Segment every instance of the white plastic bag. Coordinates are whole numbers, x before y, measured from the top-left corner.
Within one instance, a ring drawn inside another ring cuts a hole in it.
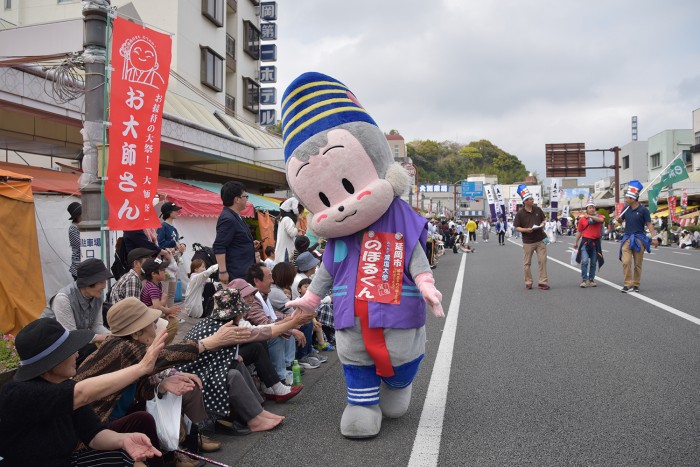
[[[155,420],[157,430],[157,434],[160,441],[160,447],[162,451],[173,451],[179,448],[180,425],[180,421],[182,405],[182,395],[174,395],[168,392],[159,399],[157,392],[154,398],[146,401],[146,411],[151,414]]]
[[[570,262],[571,265],[574,266],[578,266],[578,264],[576,260],[578,251],[577,249],[573,249],[571,253]]]

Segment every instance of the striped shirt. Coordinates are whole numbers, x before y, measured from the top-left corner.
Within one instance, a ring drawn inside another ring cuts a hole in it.
[[[69,243],[72,251],[71,258],[71,264],[69,268],[69,271],[73,277],[77,277],[77,267],[81,260],[81,249],[80,251],[81,244],[80,231],[75,223],[71,223],[71,224],[68,230]]]

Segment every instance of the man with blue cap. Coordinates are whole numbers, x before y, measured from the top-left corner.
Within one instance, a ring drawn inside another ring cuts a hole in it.
[[[533,253],[537,253],[539,275],[538,288],[542,290],[549,290],[547,271],[547,249],[545,241],[546,235],[543,228],[545,223],[545,215],[541,208],[535,206],[533,195],[525,184],[522,184],[517,187],[517,192],[523,200],[523,207],[517,212],[513,222],[514,227],[516,231],[522,233],[522,239],[524,254],[524,267],[525,285],[526,289],[532,289],[533,281],[531,270],[531,262]]]
[[[638,180],[630,180],[625,196],[626,208],[617,219],[618,223],[625,222],[624,233],[621,243],[619,256],[623,265],[624,280],[623,293],[638,292],[641,278],[643,257],[644,251],[651,252],[650,246],[658,247],[658,242],[649,210],[638,202],[643,186]],[[645,231],[645,226],[648,227],[652,239],[650,240]],[[634,269],[631,268],[634,262]]]

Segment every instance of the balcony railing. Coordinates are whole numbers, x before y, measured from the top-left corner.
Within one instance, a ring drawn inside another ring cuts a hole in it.
[[[228,70],[235,73],[236,71],[236,45],[235,38],[228,33],[226,36],[226,65]]]
[[[690,152],[693,153],[700,153],[700,144],[697,144],[690,147]]]

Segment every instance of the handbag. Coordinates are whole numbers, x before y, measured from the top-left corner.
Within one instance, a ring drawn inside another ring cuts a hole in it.
[[[179,448],[181,411],[182,407],[182,396],[172,394],[167,392],[161,397],[158,396],[156,388],[155,398],[146,401],[146,411],[153,416],[156,424],[157,433],[160,444],[161,450],[168,451],[173,451]]]

